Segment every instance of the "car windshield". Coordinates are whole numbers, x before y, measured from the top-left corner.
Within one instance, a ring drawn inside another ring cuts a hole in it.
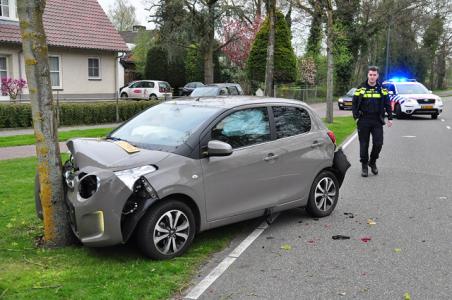
[[[209,96],[217,96],[219,93],[219,87],[213,86],[206,86],[204,87],[198,87],[195,89],[193,91],[190,96],[192,97]]]
[[[401,94],[424,94],[428,93],[428,90],[421,84],[398,84],[397,87],[398,93]]]
[[[353,96],[356,89],[357,88],[353,88],[351,89],[347,92],[346,96]]]
[[[186,142],[193,132],[204,122],[221,109],[214,107],[197,106],[188,104],[175,103],[165,103],[153,106],[129,121],[109,136],[112,139],[124,140],[134,145],[147,149],[159,150],[174,149]]]

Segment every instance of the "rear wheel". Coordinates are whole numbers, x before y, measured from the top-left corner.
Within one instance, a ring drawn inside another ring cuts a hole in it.
[[[156,95],[155,94],[151,94],[149,97],[149,100],[153,100],[154,101],[158,99]]]
[[[128,99],[128,97],[127,93],[122,93],[121,95],[121,99]]]
[[[175,200],[167,200],[151,208],[146,214],[141,221],[137,233],[138,242],[142,251],[150,258],[162,260],[172,258],[180,255],[186,251],[192,242],[195,234],[195,223],[193,213],[189,207],[185,203]]]
[[[311,188],[307,205],[306,209],[309,214],[314,217],[324,217],[330,215],[334,209],[337,204],[339,196],[339,184],[337,179],[335,175],[330,171],[325,170],[318,174],[313,183]]]
[[[431,115],[432,120],[433,119],[437,119],[438,117],[438,113],[435,113]]]

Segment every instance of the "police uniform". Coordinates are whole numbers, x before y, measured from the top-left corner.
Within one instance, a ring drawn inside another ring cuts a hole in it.
[[[390,101],[387,90],[383,88],[378,81],[375,86],[370,86],[367,80],[358,87],[353,96],[352,105],[353,116],[357,123],[358,133],[360,145],[360,160],[363,165],[363,173],[365,167],[367,172],[367,164],[375,166],[375,163],[378,158],[383,145],[383,129],[385,114],[385,110],[389,120],[392,120],[392,111]],[[369,160],[368,150],[369,146],[370,134],[372,134],[372,144],[373,144]]]

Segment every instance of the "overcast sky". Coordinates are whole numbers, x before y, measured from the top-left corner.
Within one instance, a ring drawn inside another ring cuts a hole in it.
[[[147,27],[148,28],[150,28],[149,24],[146,20],[146,18],[148,13],[149,12],[144,10],[145,6],[144,4],[146,0],[128,0],[129,4],[133,5],[135,7],[135,11],[136,17],[139,23],[139,25],[143,25]],[[113,7],[116,0],[98,0],[99,3],[102,7],[104,11],[108,14],[110,7]]]

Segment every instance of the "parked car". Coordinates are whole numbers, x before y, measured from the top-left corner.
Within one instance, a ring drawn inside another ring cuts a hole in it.
[[[338,106],[340,110],[348,109],[352,109],[352,100],[354,93],[356,90],[356,88],[351,88],[345,95],[339,98],[338,99]]]
[[[211,84],[200,87],[195,88],[191,94],[189,95],[192,97],[204,97],[221,96],[232,95],[236,96],[237,95],[243,95],[243,91],[240,85],[235,83],[214,83],[216,84]]]
[[[414,115],[430,115],[432,119],[437,119],[438,115],[443,112],[443,104],[442,100],[439,96],[435,95],[422,84],[413,79],[398,78],[394,78],[387,81],[383,82],[383,87],[387,88],[393,107],[393,112],[395,113],[396,117],[400,119]]]
[[[189,82],[191,83],[187,83],[181,90],[180,95],[183,96],[189,96],[191,93],[195,88],[204,86],[205,85],[201,82]]]
[[[121,99],[128,99],[163,100],[167,100],[172,98],[172,91],[171,87],[168,82],[163,81],[151,80],[139,80],[131,83],[126,87],[122,88],[120,91],[120,95]]]
[[[306,104],[293,100],[246,96],[228,98],[216,98],[170,101],[149,108],[109,134],[106,139],[78,138],[66,142],[72,156],[64,165],[65,198],[73,231],[84,245],[96,247],[125,243],[134,233],[143,252],[152,259],[168,259],[182,254],[193,241],[195,234],[208,229],[261,216],[270,218],[274,213],[296,207],[306,207],[307,212],[314,217],[324,217],[331,214],[339,200],[339,189],[350,164],[341,150],[336,150],[334,134],[327,129],[317,114]],[[39,201],[39,187],[35,195]]]

